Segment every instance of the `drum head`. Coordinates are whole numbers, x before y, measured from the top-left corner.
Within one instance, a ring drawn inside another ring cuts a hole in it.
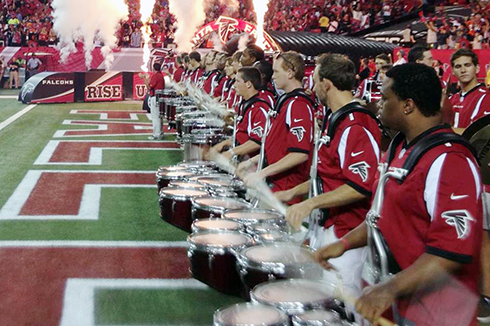
[[[250,237],[244,234],[237,232],[205,232],[201,233],[195,233],[189,236],[188,241],[193,244],[202,246],[217,247],[227,248],[230,247],[238,247],[246,245],[251,241]]]
[[[239,253],[250,261],[261,263],[268,262],[275,263],[282,263],[287,265],[298,264],[305,264],[309,263],[314,264],[313,251],[312,249],[292,243],[285,242],[271,243],[258,245],[246,248]]]
[[[205,191],[192,189],[180,188],[170,187],[166,187],[168,188],[164,188],[160,191],[160,195],[161,197],[174,199],[183,198],[187,199],[201,196],[205,196],[209,194]]]
[[[246,210],[231,210],[226,212],[223,217],[227,219],[231,219],[238,220],[244,223],[255,223],[282,219],[282,215],[279,213],[271,210],[251,209]]]
[[[214,325],[220,325],[224,326],[235,325],[260,326],[275,325],[287,325],[288,321],[288,317],[285,313],[278,309],[273,307],[255,303],[241,303],[217,310],[214,315]]]
[[[193,168],[212,167],[216,167],[216,165],[214,162],[210,161],[192,161],[188,162],[182,162],[177,165],[180,166],[187,168]]]
[[[232,177],[228,175],[219,175],[217,176],[204,176],[197,178],[197,181],[203,184],[208,186],[219,187],[228,187],[232,186],[233,182],[233,177]]]
[[[226,197],[214,197],[206,196],[208,197],[197,198],[194,202],[197,206],[204,209],[213,210],[221,210],[223,211],[229,209],[239,209],[250,208],[251,204],[239,199],[232,198]]]
[[[176,181],[171,181],[173,182],[170,182],[169,186],[181,188],[193,189],[200,190],[205,190],[206,188],[205,186],[199,183],[195,182]]]
[[[299,315],[293,316],[293,320],[295,324],[302,325],[331,325],[333,326],[338,325],[342,325],[340,316],[337,312],[333,310],[328,310],[317,309],[309,311]]]
[[[233,230],[237,230],[240,228],[240,224],[237,222],[229,220],[219,219],[204,219],[202,220],[196,220],[194,223],[195,227],[199,229],[200,230]]]
[[[182,179],[182,178],[194,176],[195,174],[194,172],[183,170],[185,171],[170,171],[157,173],[158,175],[164,179]]]
[[[253,301],[270,305],[283,309],[289,310],[294,309],[303,309],[320,308],[333,301],[335,288],[333,284],[325,282],[302,279],[289,279],[284,280],[268,282],[257,285],[251,292],[251,297]]]
[[[183,171],[187,170],[187,168],[183,166],[160,166],[158,169],[159,172],[165,172],[163,171],[172,172],[179,171]]]

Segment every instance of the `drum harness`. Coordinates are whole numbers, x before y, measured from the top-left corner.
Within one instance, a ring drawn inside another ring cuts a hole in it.
[[[310,170],[310,181],[309,198],[315,197],[323,193],[323,187],[321,178],[318,177],[318,153],[322,145],[329,147],[332,139],[335,135],[336,129],[340,122],[344,120],[348,116],[356,112],[367,114],[377,121],[380,128],[382,128],[381,124],[377,118],[368,110],[363,106],[355,102],[350,102],[347,107],[341,109],[334,113],[329,110],[324,119],[322,128],[315,128],[314,150],[313,154],[312,163]],[[314,247],[321,245],[322,233],[322,227],[328,217],[328,210],[314,209],[310,215],[308,221],[308,231],[305,236],[304,240],[310,239],[310,246]],[[321,135],[325,133],[322,137]]]
[[[451,133],[438,133],[427,136],[415,144],[401,168],[388,167],[394,158],[397,148],[405,139],[404,134],[398,133],[390,144],[388,151],[387,162],[379,164],[378,169],[380,174],[379,181],[373,200],[371,208],[366,216],[366,221],[368,232],[368,248],[370,249],[368,255],[368,263],[371,268],[375,283],[391,277],[401,270],[386,242],[378,226],[378,222],[381,217],[381,212],[385,194],[384,192],[388,179],[395,179],[399,184],[403,183],[425,153],[438,146],[448,144],[461,144],[469,149],[476,158],[476,152],[461,136]]]

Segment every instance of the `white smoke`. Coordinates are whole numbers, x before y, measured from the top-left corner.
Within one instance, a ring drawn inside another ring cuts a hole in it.
[[[86,67],[89,69],[92,61],[92,52],[95,46],[94,40],[100,41],[103,45],[101,51],[104,56],[104,64],[107,70],[111,68],[114,58],[111,50],[117,46],[117,39],[115,34],[119,25],[120,21],[128,17],[128,8],[124,0],[53,0],[51,4],[53,8],[53,27],[60,40],[58,46],[61,58],[61,62],[65,62],[70,54],[77,51],[75,42],[82,41],[84,45]]]
[[[191,41],[198,27],[201,26],[205,19],[205,16],[203,0],[169,0],[169,6],[170,12],[177,18],[177,28],[175,34],[175,42],[180,52],[188,52],[192,50],[192,43]]]
[[[224,46],[221,41],[217,33],[212,33],[211,36],[211,41],[213,42],[213,46],[214,50],[218,51],[219,52],[224,52],[225,50]]]
[[[240,51],[244,51],[248,45],[250,38],[250,36],[247,32],[240,37],[238,44],[238,50]]]

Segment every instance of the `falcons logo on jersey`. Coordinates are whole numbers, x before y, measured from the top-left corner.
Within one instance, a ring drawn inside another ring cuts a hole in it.
[[[253,129],[252,129],[251,133],[254,134],[258,135],[259,138],[262,138],[264,130],[263,127],[259,126],[257,127]]]
[[[230,33],[231,33],[236,30],[236,28],[239,24],[237,20],[231,18],[220,16],[216,23],[219,25],[219,32],[220,40],[225,44],[226,44],[229,38]]]
[[[465,238],[470,232],[470,221],[476,221],[467,210],[455,210],[451,211],[444,212],[441,216],[445,219],[447,224],[455,228],[457,233],[458,239]]]
[[[291,133],[297,137],[299,143],[300,142],[303,140],[305,132],[306,132],[305,128],[300,126],[301,127],[295,127],[291,129]]]
[[[369,174],[368,173],[368,168],[370,168],[370,166],[367,162],[363,161],[361,162],[355,163],[349,166],[348,169],[354,173],[360,175],[361,178],[363,182],[366,182],[368,178]]]

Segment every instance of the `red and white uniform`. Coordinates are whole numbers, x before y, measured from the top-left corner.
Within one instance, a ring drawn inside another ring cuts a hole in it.
[[[275,98],[273,93],[268,89],[263,89],[259,91],[259,97],[267,102],[272,106],[270,107],[274,107],[275,103]]]
[[[402,184],[390,178],[386,185],[382,211],[378,226],[400,268],[404,270],[413,264],[422,254],[426,253],[461,263],[462,267],[453,276],[435,289],[420,291],[414,295],[397,300],[397,312],[414,325],[421,326],[437,325],[442,326],[456,325],[461,326],[476,325],[476,313],[478,302],[478,292],[480,249],[482,238],[482,185],[478,166],[469,149],[462,145],[454,143],[435,147],[424,154]],[[398,147],[390,168],[401,168],[417,141],[437,132],[452,132],[447,126],[439,126],[425,132],[407,145],[402,143]]]
[[[216,79],[216,84],[214,90],[213,96],[216,98],[222,99],[223,92],[226,85],[230,79],[228,76],[225,75],[223,76],[217,80]]]
[[[270,107],[265,103],[261,101],[257,101],[258,95],[255,96],[246,101],[242,101],[239,107],[239,121],[237,125],[236,139],[237,145],[241,145],[251,140],[260,145],[261,144],[267,118],[267,113]]]
[[[185,71],[182,67],[180,67],[176,69],[173,75],[173,78],[175,82],[179,82],[182,81],[183,76]]]
[[[296,152],[309,154],[313,148],[313,119],[314,109],[312,103],[302,96],[291,96],[291,93],[285,93],[277,100],[275,110],[277,114],[275,118],[271,119],[271,124],[265,145],[265,157],[268,165],[276,163],[290,153]],[[268,178],[272,184],[272,192],[290,189],[308,180],[310,162],[307,161],[288,170]],[[282,97],[289,96],[285,101],[281,101]]]
[[[455,128],[465,128],[478,119],[490,113],[490,93],[483,84],[479,84],[472,89],[465,93],[461,92],[457,93],[450,97],[450,102],[452,106],[452,126]]]
[[[203,70],[200,68],[198,68],[190,73],[189,78],[189,79],[194,85],[198,85],[198,84],[200,81],[203,74]]]
[[[215,82],[219,75],[219,70],[213,70],[203,75],[203,90],[207,93],[211,95],[214,94]]]
[[[366,113],[353,112],[339,122],[329,146],[320,145],[318,155],[318,175],[321,179],[324,193],[332,191],[341,186],[346,184],[370,198],[371,192],[380,158],[381,131],[376,120]],[[368,197],[364,200],[344,206],[331,208],[329,217],[324,228],[335,226],[335,236],[340,238],[363,222],[370,206],[370,201]],[[359,104],[350,103],[339,110],[347,110],[351,107]],[[328,130],[329,119],[325,130]]]
[[[376,79],[371,78],[367,78],[362,81],[357,90],[354,97],[364,100],[368,103],[369,103],[381,100],[380,85],[376,80]]]

